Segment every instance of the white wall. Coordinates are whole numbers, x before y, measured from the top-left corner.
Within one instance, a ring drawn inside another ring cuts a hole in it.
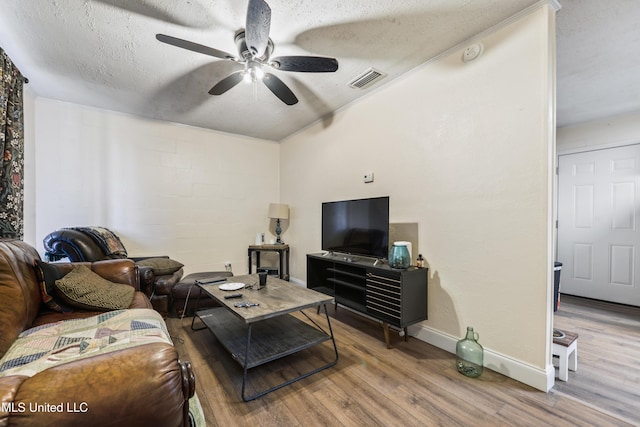
[[[429,319],[416,334],[453,343],[463,335],[467,325],[474,326],[489,354],[489,367],[543,389],[549,388],[550,343],[552,247],[552,219],[553,121],[553,82],[554,12],[547,5],[482,40],[485,52],[477,61],[465,64],[461,61],[462,49],[419,69],[338,113],[328,128],[317,125],[281,143],[281,201],[291,205],[290,228],[285,235],[292,247],[292,277],[306,282],[306,253],[320,252],[321,201],[389,195],[391,222],[419,222],[419,248],[413,251],[424,255],[429,265]],[[375,183],[364,184],[362,178],[366,171],[375,172]]]
[[[557,149],[559,153],[563,152],[582,151],[607,147],[640,143],[640,111],[587,122],[569,126],[565,126],[557,129]]]
[[[224,270],[224,261],[231,261],[235,274],[247,272],[246,250],[248,244],[254,243],[256,233],[267,230],[269,223],[267,216],[268,203],[279,200],[279,147],[274,143],[191,127],[142,119],[122,114],[39,98],[35,102],[36,219],[35,234],[37,247],[42,254],[42,238],[59,227],[93,225],[109,227],[119,234],[131,256],[165,254],[185,264],[186,273],[198,271]]]

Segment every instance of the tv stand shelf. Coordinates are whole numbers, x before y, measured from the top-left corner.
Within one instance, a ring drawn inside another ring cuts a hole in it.
[[[336,305],[343,305],[382,322],[387,346],[390,349],[389,325],[402,329],[407,340],[407,326],[427,319],[427,269],[411,267],[405,270],[392,269],[387,265],[374,265],[374,259],[361,258],[355,261],[351,258],[334,254],[307,254],[307,287],[335,297]]]
[[[359,291],[364,291],[366,287],[355,284],[337,279],[329,278],[328,281],[334,284],[334,286],[344,286],[344,287]]]
[[[329,268],[328,270],[333,273],[340,275],[348,276],[355,279],[365,279],[365,276],[362,276],[361,274],[349,272],[334,268]]]
[[[326,287],[317,287],[313,290],[332,296],[336,296],[335,295],[334,289]]]

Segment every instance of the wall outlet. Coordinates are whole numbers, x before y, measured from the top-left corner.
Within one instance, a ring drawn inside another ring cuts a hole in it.
[[[366,172],[364,175],[364,183],[370,183],[374,181],[374,173],[372,172]]]

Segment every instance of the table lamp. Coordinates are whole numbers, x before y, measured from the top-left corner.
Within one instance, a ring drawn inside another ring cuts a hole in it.
[[[282,204],[272,203],[269,205],[268,216],[269,218],[276,219],[276,230],[275,228],[277,239],[275,243],[279,245],[283,244],[280,235],[282,231],[280,221],[282,219],[289,219],[289,206],[286,204]]]

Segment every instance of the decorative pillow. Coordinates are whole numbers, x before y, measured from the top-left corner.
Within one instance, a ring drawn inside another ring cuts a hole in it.
[[[39,282],[43,303],[50,309],[59,312],[69,312],[73,311],[72,307],[67,306],[56,294],[55,289],[55,281],[61,279],[65,276],[64,272],[54,264],[50,264],[39,260],[35,260],[34,265],[35,271]]]
[[[62,278],[55,281],[56,292],[59,297],[69,305],[84,309],[105,311],[123,309],[128,308],[131,304],[134,297],[135,289],[129,285],[114,283],[103,278],[84,265],[76,265],[72,271]]]
[[[181,269],[184,265],[177,261],[173,260],[169,258],[148,258],[137,262],[137,265],[151,268],[156,276],[168,275],[172,274]]]

